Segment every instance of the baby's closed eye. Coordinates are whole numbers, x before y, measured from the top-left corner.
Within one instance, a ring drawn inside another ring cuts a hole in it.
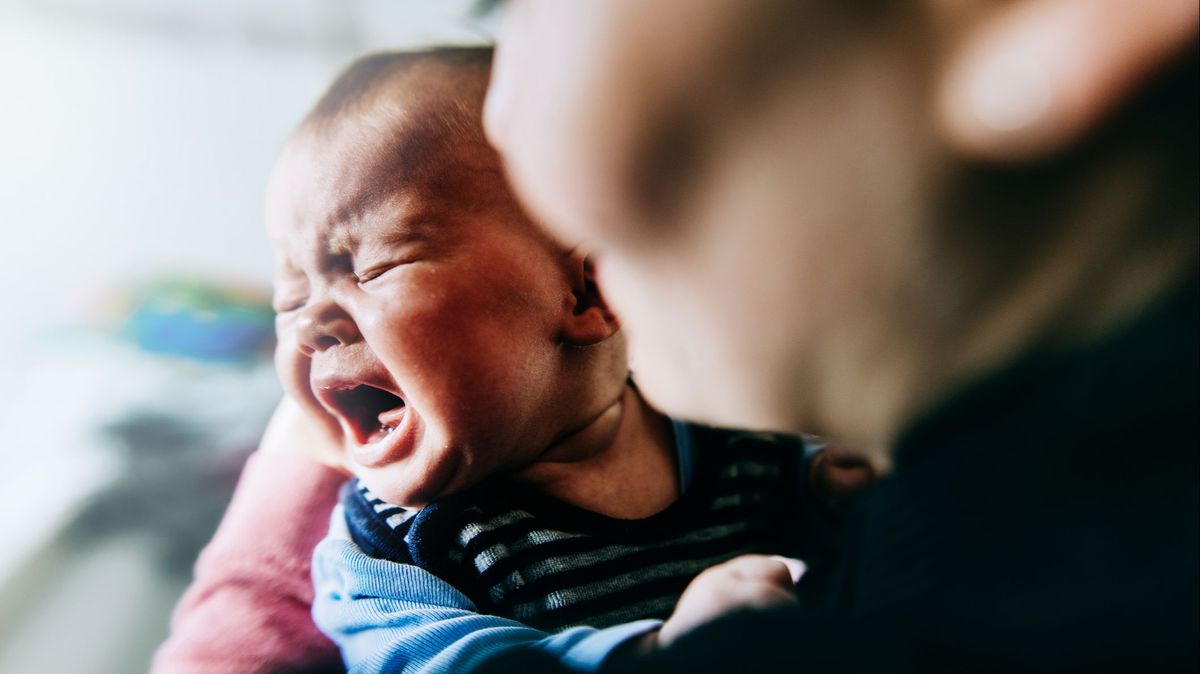
[[[296,295],[277,295],[272,300],[272,308],[278,314],[287,314],[301,309],[307,303],[307,297]]]
[[[392,262],[381,263],[367,268],[362,271],[355,271],[355,277],[360,285],[369,283],[389,272],[405,264],[403,261],[390,261]]]

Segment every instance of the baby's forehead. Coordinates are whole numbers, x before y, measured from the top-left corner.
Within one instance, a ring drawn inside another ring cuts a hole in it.
[[[416,207],[446,210],[481,208],[507,189],[501,165],[491,148],[478,139],[446,134],[422,120],[411,118],[397,125],[391,137],[369,148],[347,152],[350,164],[342,178],[345,182],[335,187],[351,196],[347,205],[353,209],[360,202],[399,202]]]
[[[498,157],[486,141],[482,129],[482,101],[487,79],[487,61],[474,52],[450,51],[423,54],[383,54],[359,60],[342,74],[292,136],[272,176],[268,194],[268,224],[273,240],[294,237],[293,231],[357,221],[365,212],[380,209],[436,212],[487,208],[494,202],[511,201]]]
[[[299,133],[289,144],[276,169],[268,193],[268,226],[277,248],[286,248],[285,242],[317,228],[324,239],[353,242],[369,225],[375,234],[389,222],[400,228],[407,221],[451,222],[467,220],[461,215],[499,207],[508,212],[512,203],[500,164],[489,146],[471,137],[453,138],[424,116],[406,115],[399,119],[356,119],[335,129]]]

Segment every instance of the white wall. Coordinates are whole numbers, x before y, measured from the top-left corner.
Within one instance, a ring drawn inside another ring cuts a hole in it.
[[[93,302],[123,280],[169,272],[265,284],[270,260],[260,218],[262,191],[273,158],[287,132],[341,66],[361,50],[425,42],[478,40],[482,33],[461,18],[472,2],[382,0],[351,2],[340,0],[196,0],[165,2],[161,0],[0,0],[0,316],[6,328],[0,338],[11,343],[14,324],[25,334],[34,327],[85,316]]]

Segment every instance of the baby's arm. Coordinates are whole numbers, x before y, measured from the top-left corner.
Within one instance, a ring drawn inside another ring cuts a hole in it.
[[[384,672],[426,673],[467,671],[491,657],[518,647],[530,647],[551,655],[573,672],[594,672],[611,652],[626,643],[658,628],[662,621],[645,620],[604,629],[577,627],[552,635],[506,618],[479,614],[471,601],[444,581],[416,566],[369,557],[351,541],[340,506],[334,511],[329,536],[315,548],[312,576],[316,587],[313,614],[316,622],[339,646],[348,669],[353,674]]]

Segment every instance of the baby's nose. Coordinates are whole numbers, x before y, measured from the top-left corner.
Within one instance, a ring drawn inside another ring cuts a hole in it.
[[[302,310],[296,324],[298,348],[307,355],[325,351],[336,346],[347,346],[359,340],[361,336],[354,321],[340,306],[333,302],[326,301],[310,304]]]

